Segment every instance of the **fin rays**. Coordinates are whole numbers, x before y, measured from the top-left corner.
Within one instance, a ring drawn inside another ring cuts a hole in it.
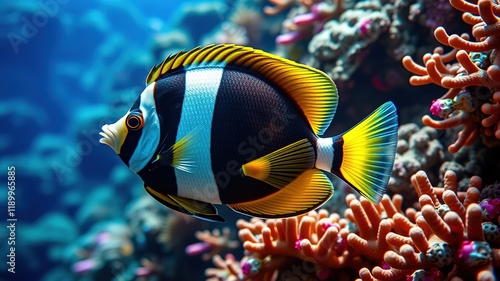
[[[217,215],[217,210],[212,204],[195,200],[172,195],[165,195],[146,185],[145,186],[146,191],[154,198],[166,206],[180,212],[197,217],[204,220],[213,221],[224,222],[225,220],[221,217]]]
[[[232,67],[253,72],[273,83],[280,88],[296,102],[302,110],[315,134],[322,135],[329,126],[335,113],[338,101],[337,89],[333,81],[323,72],[313,68],[281,57],[248,47],[226,44],[210,45],[202,48],[198,47],[186,52],[182,52],[169,56],[159,65],[153,67],[147,77],[146,84],[151,83],[170,73],[184,68],[209,66]]]
[[[201,129],[202,128],[197,127],[179,140],[173,145],[165,151],[159,153],[155,161],[160,161],[165,163],[177,169],[181,170],[185,172],[192,173],[196,167],[196,163],[195,159],[196,155],[196,151],[193,148],[193,143],[195,140]]]
[[[248,215],[267,218],[277,218],[288,217],[301,214],[316,209],[329,199],[333,193],[333,187],[329,179],[319,170],[315,169],[311,169],[306,171],[299,176],[285,187],[275,193],[260,199],[248,202],[236,204],[227,205],[234,210]]]
[[[398,126],[396,108],[392,102],[387,102],[381,106],[357,125],[343,135],[342,136],[344,142],[342,164],[340,168],[340,176],[344,179],[364,196],[371,201],[376,203],[380,201],[387,185],[391,173],[394,160],[397,141],[397,128]]]
[[[279,189],[281,189],[292,181],[303,172],[313,167],[315,159],[315,153],[313,147],[307,139],[302,139],[296,142],[275,151],[258,159],[252,161],[242,166],[242,170],[244,175],[252,177],[267,183]]]

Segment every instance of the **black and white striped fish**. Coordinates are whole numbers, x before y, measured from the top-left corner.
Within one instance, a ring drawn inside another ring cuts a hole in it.
[[[333,185],[324,173],[334,173],[371,201],[378,202],[384,193],[393,165],[397,139],[397,113],[393,103],[386,102],[357,125],[342,135],[324,138],[320,137],[329,126],[336,110],[338,98],[336,86],[328,76],[319,70],[249,47],[222,44],[198,48],[170,56],[158,66],[153,67],[147,78],[147,87],[125,115],[115,123],[103,126],[101,142],[110,146],[130,168],[142,178],[148,193],[165,205],[178,211],[211,221],[223,221],[212,204],[226,204],[234,210],[248,215],[267,218],[296,216],[317,208],[333,195]]]

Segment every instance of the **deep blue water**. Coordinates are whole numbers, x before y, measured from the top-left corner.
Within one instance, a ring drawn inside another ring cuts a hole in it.
[[[229,13],[237,1],[221,1],[221,5],[203,14],[184,18],[183,7],[198,5],[200,1],[166,0],[136,0],[130,1],[108,0],[72,0],[24,1],[5,0],[0,3],[0,177],[0,281],[21,280],[65,281],[70,280],[133,280],[133,269],[139,267],[141,257],[163,257],[161,265],[167,273],[161,278],[149,280],[189,280],[203,280],[203,270],[210,266],[212,262],[202,262],[199,257],[187,257],[184,253],[185,246],[196,241],[193,234],[196,230],[214,227],[200,222],[173,230],[181,239],[179,248],[165,249],[152,240],[153,233],[144,227],[140,235],[132,235],[133,253],[128,255],[124,245],[120,250],[125,257],[120,270],[107,268],[84,274],[76,274],[73,266],[91,253],[97,260],[101,258],[96,248],[99,233],[113,233],[108,229],[115,223],[128,224],[135,214],[127,214],[130,206],[145,194],[141,180],[126,167],[109,147],[98,143],[100,127],[104,124],[113,122],[124,114],[144,88],[146,77],[151,67],[165,56],[164,51],[178,51],[182,43],[186,49],[202,44],[202,39],[229,19]],[[408,75],[396,61],[395,72],[402,73],[401,83],[389,92],[376,92],[367,73],[388,62],[379,56],[366,57],[368,67],[363,68],[351,77],[355,88],[343,87],[338,112],[331,130],[338,133],[355,124],[380,104],[389,99],[394,100],[400,109],[407,109],[411,113],[401,117],[401,122],[415,121],[422,110],[409,110],[415,104],[423,104],[424,111],[432,99],[442,95],[443,89],[433,86],[416,89],[406,85]],[[8,272],[9,237],[13,233],[7,229],[9,212],[7,201],[15,201],[14,217],[16,221],[15,239],[16,274]],[[265,31],[257,47],[272,51],[276,49],[274,39],[279,33],[279,28]],[[160,34],[168,34],[174,29],[182,32],[188,42],[170,38],[162,45],[154,41]],[[15,199],[9,199],[6,185],[9,167],[15,167]],[[235,220],[241,216],[222,208],[228,226],[234,227]],[[240,1],[254,4],[257,11],[261,11],[267,1]],[[306,52],[308,46],[299,43],[290,54]],[[342,112],[342,106],[351,109],[350,113]],[[160,218],[165,210],[160,208]]]
[[[71,267],[80,259],[75,249],[82,249],[81,245],[100,221],[105,225],[113,221],[124,222],[127,205],[145,194],[138,178],[126,168],[112,150],[98,142],[100,128],[103,124],[113,122],[126,111],[144,88],[145,78],[153,64],[158,62],[152,50],[155,35],[186,27],[179,25],[183,6],[200,2],[139,0],[132,1],[102,0],[80,1],[76,0],[16,1],[0,2],[0,115],[4,122],[0,134],[0,172],[2,180],[6,184],[8,167],[15,167],[15,188],[10,195],[6,186],[2,184],[0,198],[2,228],[0,232],[0,280],[126,280],[131,280],[134,272],[79,276]],[[166,269],[175,277],[175,266],[180,260],[170,251]],[[11,245],[15,248],[15,275],[7,270],[13,266],[8,264]],[[223,15],[209,18],[213,21],[201,23],[207,28],[213,28],[223,19]],[[14,230],[6,229],[9,211],[13,212],[10,218],[17,219]],[[190,275],[200,279],[206,264],[199,266],[200,270]],[[134,254],[142,255],[145,250],[136,245]],[[186,241],[195,242],[193,229]],[[191,41],[188,49],[200,43]],[[16,202],[9,210],[7,204],[11,201]],[[201,263],[197,257],[189,263]],[[9,245],[9,235],[16,239]],[[183,247],[177,251],[183,255]]]

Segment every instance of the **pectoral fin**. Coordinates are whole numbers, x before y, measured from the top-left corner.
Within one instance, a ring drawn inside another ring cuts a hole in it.
[[[215,222],[226,222],[223,218],[217,215],[217,210],[212,204],[192,199],[189,199],[177,196],[171,195],[165,195],[158,192],[146,185],[145,186],[146,191],[154,198],[166,206],[180,212],[200,218],[208,221]]]
[[[200,131],[200,128],[196,128],[190,132],[186,135],[180,139],[168,149],[158,154],[155,161],[159,161],[164,164],[169,165],[177,169],[190,173],[192,173],[196,166],[195,160],[196,152],[195,146],[194,144],[198,135]]]
[[[333,193],[333,187],[330,180],[319,169],[313,169],[304,172],[292,182],[275,193],[257,200],[235,204],[228,204],[229,207],[236,211],[247,215],[265,218],[281,218],[299,215],[315,209],[319,207],[331,197]]]

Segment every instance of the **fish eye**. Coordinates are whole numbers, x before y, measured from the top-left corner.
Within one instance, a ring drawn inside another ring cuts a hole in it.
[[[141,129],[143,127],[144,123],[143,117],[141,112],[137,110],[135,110],[131,112],[130,113],[127,117],[126,122],[127,128],[134,131],[137,130]]]

